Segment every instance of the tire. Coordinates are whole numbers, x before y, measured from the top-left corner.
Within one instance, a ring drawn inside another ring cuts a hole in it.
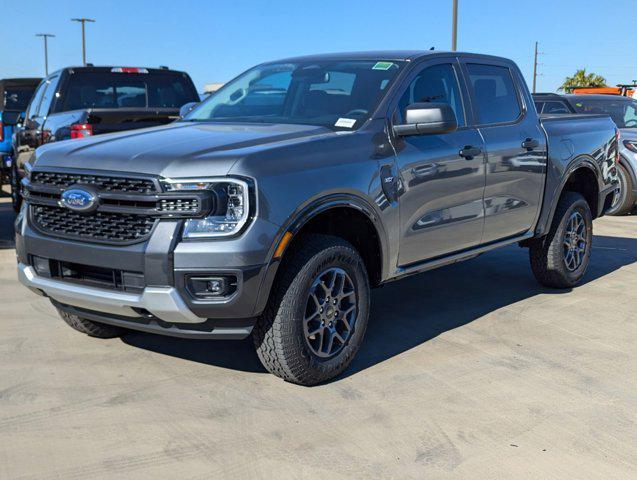
[[[106,339],[118,337],[122,335],[125,330],[121,328],[92,321],[58,309],[58,313],[65,322],[74,329],[89,336],[97,338]]]
[[[13,209],[17,213],[19,212],[22,204],[22,198],[20,192],[20,180],[18,172],[17,167],[14,160],[11,171],[10,179],[11,193],[11,200]]]
[[[340,238],[326,235],[309,235],[297,242],[298,247],[288,253],[272,291],[267,307],[258,320],[253,333],[253,339],[259,359],[268,371],[288,382],[309,386],[324,382],[338,375],[347,368],[361,345],[368,322],[370,293],[369,281],[364,262],[354,247]],[[334,287],[329,289],[333,281]]]
[[[568,191],[563,193],[558,203],[549,232],[546,236],[532,242],[529,251],[531,267],[535,277],[542,285],[553,288],[571,288],[578,284],[586,272],[589,262],[593,238],[592,231],[592,217],[589,205],[583,197],[578,193]],[[577,229],[577,236],[569,233],[578,218],[582,223],[582,227]]]
[[[635,199],[633,196],[633,184],[629,173],[621,164],[617,165],[619,183],[616,192],[617,198],[611,207],[606,213],[607,215],[618,216],[629,214],[632,210],[635,203]]]

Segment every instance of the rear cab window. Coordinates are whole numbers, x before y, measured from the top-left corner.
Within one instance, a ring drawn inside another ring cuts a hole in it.
[[[19,111],[21,112],[25,111],[33,95],[36,88],[35,86],[22,85],[17,85],[13,86],[8,86],[4,91],[4,97],[0,106],[3,109],[9,111]]]
[[[473,101],[479,124],[484,125],[511,123],[519,119],[522,114],[522,108],[516,86],[509,68],[504,66],[467,63],[469,82],[473,91]]]
[[[107,71],[87,71],[79,70],[70,74],[68,82],[64,90],[61,104],[55,111],[66,111],[96,108],[116,109],[121,108],[170,108],[177,109],[187,103],[200,101],[198,95],[191,81],[184,75],[178,72],[119,73]]]

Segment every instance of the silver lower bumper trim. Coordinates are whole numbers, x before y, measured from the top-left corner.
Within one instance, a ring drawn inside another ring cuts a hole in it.
[[[141,294],[119,292],[73,284],[68,282],[38,276],[32,266],[18,263],[18,276],[21,283],[29,288],[39,290],[58,302],[90,310],[124,316],[139,317],[140,315],[134,308],[146,310],[161,320],[172,323],[201,323],[207,320],[197,316],[188,308],[174,287],[146,287]]]

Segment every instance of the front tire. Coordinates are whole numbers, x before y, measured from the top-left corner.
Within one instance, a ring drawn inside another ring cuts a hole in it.
[[[592,245],[592,215],[588,204],[581,194],[567,191],[563,193],[558,203],[549,232],[546,236],[532,242],[529,250],[531,266],[534,276],[542,285],[553,288],[571,288],[578,284],[586,272],[589,262]]]
[[[635,203],[635,199],[632,192],[633,188],[632,180],[628,171],[620,164],[617,165],[618,177],[618,183],[613,203],[606,213],[607,215],[618,216],[629,214],[632,210]]]
[[[326,235],[308,235],[298,242],[298,247],[289,252],[266,309],[258,320],[253,333],[253,338],[258,356],[266,369],[286,381],[306,386],[316,385],[335,377],[347,368],[361,345],[368,322],[370,293],[369,281],[364,262],[354,247],[340,238]]]
[[[75,330],[92,337],[104,339],[119,337],[124,333],[124,329],[92,321],[58,309],[58,313],[65,322]]]

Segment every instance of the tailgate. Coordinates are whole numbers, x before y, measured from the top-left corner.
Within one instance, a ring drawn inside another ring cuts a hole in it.
[[[134,109],[122,108],[116,109],[92,109],[87,111],[88,115],[87,122],[92,125],[94,134],[99,134],[123,131],[157,126],[169,123],[179,118],[179,109],[167,108],[155,109],[157,108],[136,108]]]

